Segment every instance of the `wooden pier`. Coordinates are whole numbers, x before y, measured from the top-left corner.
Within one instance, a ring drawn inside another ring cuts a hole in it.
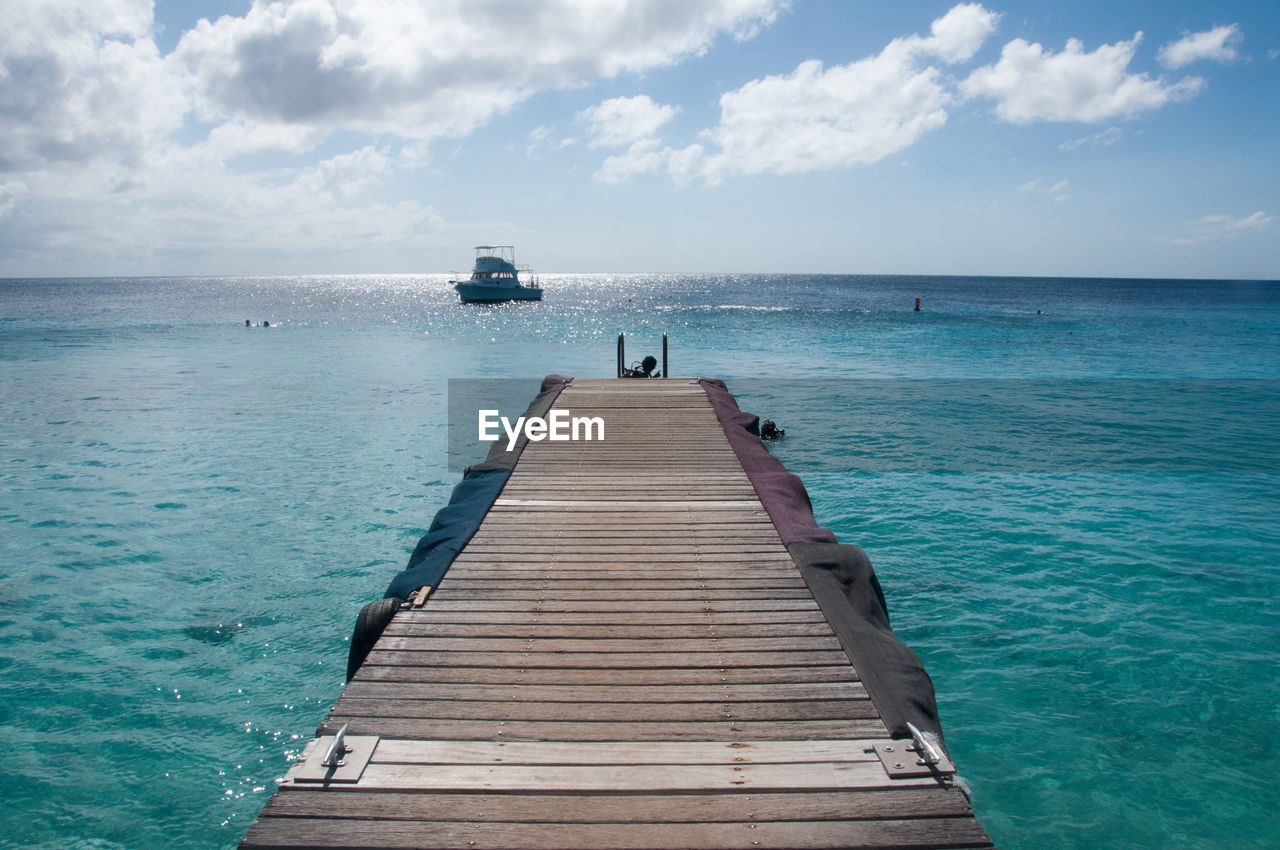
[[[303,755],[243,838],[243,848],[734,848],[989,847],[963,793],[943,774],[891,779],[873,745],[895,745],[872,700],[743,471],[701,386],[684,380],[577,380],[561,391],[554,407],[606,419],[605,441],[530,442],[484,522],[424,604],[408,604],[395,615]],[[316,764],[346,723],[349,765],[316,772]]]

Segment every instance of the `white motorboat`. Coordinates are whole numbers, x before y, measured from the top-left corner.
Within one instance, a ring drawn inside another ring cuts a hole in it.
[[[520,283],[520,272],[533,275],[529,267],[516,267],[513,246],[475,246],[476,258],[470,278],[466,280],[451,280],[463,303],[488,302],[499,302],[517,300],[541,300],[542,292],[535,279],[531,279],[531,286]]]

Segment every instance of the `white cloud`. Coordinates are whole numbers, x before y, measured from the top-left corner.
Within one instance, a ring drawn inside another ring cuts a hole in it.
[[[920,58],[932,55],[948,61],[961,61],[972,56],[994,29],[998,16],[975,4],[959,5],[933,23],[930,37],[911,36],[894,40],[875,56],[826,69],[817,59],[803,62],[791,73],[754,80],[720,98],[721,116],[718,126],[703,133],[704,139],[720,149],[701,163],[700,173],[713,183],[735,174],[793,174],[876,162],[915,143],[922,135],[945,124],[952,97],[938,68],[921,64]],[[688,148],[679,163],[686,174],[692,165]]]
[[[455,7],[388,0],[279,0],[258,3],[244,16],[202,22],[183,36],[173,56],[192,76],[202,116],[214,121],[294,125],[319,131],[345,129],[423,139],[467,133],[536,92],[577,86],[625,73],[663,67],[702,52],[722,33],[745,37],[775,19],[782,0],[687,0],[681,3],[587,2],[572,0],[532,3],[462,4]]]
[[[921,136],[943,125],[953,98],[943,73],[925,60],[936,58],[948,64],[970,60],[994,31],[1000,16],[975,3],[959,4],[931,23],[930,36],[911,35],[893,40],[879,54],[851,63],[827,67],[817,60],[803,61],[794,71],[753,80],[720,96],[720,122],[700,135],[704,143],[678,148],[662,146],[655,132],[670,118],[647,98],[617,99],[617,114],[600,121],[596,112],[588,115],[600,144],[631,145],[627,152],[608,158],[595,176],[602,182],[615,183],[637,174],[667,172],[680,183],[699,177],[713,184],[733,175],[802,173],[877,162],[915,143]],[[602,128],[612,124],[618,129],[606,136]]]
[[[1235,48],[1243,39],[1243,33],[1238,24],[1216,26],[1211,30],[1187,35],[1182,39],[1162,46],[1158,53],[1158,59],[1163,66],[1172,70],[1181,68],[1193,62],[1204,59],[1225,63],[1239,58]]]
[[[1211,241],[1234,238],[1244,233],[1264,228],[1273,221],[1274,217],[1260,210],[1244,218],[1237,218],[1228,214],[1210,214],[1189,223],[1186,235],[1170,238],[1163,238],[1156,241],[1174,245],[1191,245]]]
[[[580,112],[577,118],[588,123],[591,134],[590,146],[624,147],[642,140],[655,138],[658,130],[675,116],[677,111],[675,107],[658,104],[645,95],[630,97],[619,97],[608,100]]]
[[[551,131],[544,125],[540,125],[530,130],[527,136],[527,144],[525,150],[526,156],[536,157],[549,135]]]
[[[624,154],[608,157],[594,176],[597,181],[606,184],[616,184],[638,174],[654,173],[663,170],[670,155],[670,148],[660,149],[658,141],[651,139],[642,139],[634,142]]]
[[[996,113],[1001,119],[1014,123],[1028,123],[1040,120],[1094,122],[1120,117],[1127,117],[1195,96],[1203,86],[1202,78],[1189,77],[1172,84],[1143,74],[1129,73],[1128,68],[1142,35],[1138,32],[1132,40],[1103,45],[1088,54],[1079,40],[1070,38],[1062,52],[1046,51],[1042,45],[1016,39],[1006,44],[998,62],[975,70],[961,84],[961,90],[967,97],[985,97],[996,101]]]
[[[909,54],[887,49],[876,57],[826,69],[817,59],[804,62],[790,74],[759,79],[721,97],[720,124],[706,135],[722,150],[710,163],[713,177],[734,173],[797,173],[877,161],[914,143],[922,135],[945,124],[950,99],[934,67],[917,68]]]
[[[241,155],[265,150],[301,154],[311,150],[321,143],[325,136],[325,131],[313,127],[301,126],[284,122],[251,122],[240,119],[233,119],[212,128],[202,144],[222,160],[232,159]]]
[[[1019,192],[1048,194],[1054,196],[1054,201],[1059,202],[1066,201],[1070,197],[1065,194],[1070,185],[1070,181],[1065,178],[1047,187],[1042,186],[1044,181],[1040,178],[1019,185]]]
[[[1114,144],[1124,137],[1124,131],[1117,127],[1113,126],[1101,132],[1080,138],[1064,142],[1059,145],[1059,149],[1065,151],[1076,150],[1082,147],[1105,148]]]
[[[190,272],[262,269],[262,264],[285,271],[329,270],[347,254],[371,250],[420,249],[450,240],[453,229],[432,206],[416,201],[389,204],[361,200],[360,189],[385,174],[391,163],[385,152],[368,148],[333,157],[310,168],[243,173],[224,170],[208,147],[169,151],[167,161],[153,171],[145,185],[110,194],[73,171],[44,174],[31,191],[58,212],[34,229],[24,230],[24,244],[9,257],[32,267],[75,261],[79,268],[130,268],[141,263],[177,264]]]
[[[360,150],[325,160],[313,168],[305,170],[298,178],[298,183],[311,194],[332,200],[343,200],[353,197],[376,180],[378,176],[388,171],[389,159],[385,150],[379,151],[370,146],[366,146]]]
[[[703,175],[705,152],[703,146],[699,144],[692,144],[682,149],[676,150],[668,149],[664,151],[667,170],[677,183],[683,184]]]
[[[11,215],[20,200],[29,194],[28,186],[17,180],[8,180],[0,185],[0,219],[4,219]]]
[[[589,125],[590,147],[628,147],[624,153],[609,156],[592,176],[598,183],[613,184],[622,182],[635,175],[661,172],[667,168],[673,153],[670,147],[662,147],[657,132],[673,118],[678,110],[674,107],[657,104],[645,94],[633,97],[618,97],[581,111],[577,117]]]
[[[1266,227],[1274,218],[1260,210],[1242,219],[1238,219],[1226,214],[1214,214],[1203,217],[1196,224],[1200,232],[1223,235],[1231,235],[1241,232]]]
[[[7,217],[1,258],[36,268],[74,254],[108,263],[122,257],[226,257],[228,244],[239,254],[265,256],[289,252],[304,263],[357,244],[419,246],[451,227],[428,204],[371,204],[360,201],[368,189],[394,172],[425,166],[431,141],[467,134],[504,110],[542,91],[589,85],[604,78],[665,67],[704,52],[720,37],[748,38],[775,19],[787,0],[684,0],[677,2],[551,0],[537,3],[370,0],[256,0],[245,14],[204,21],[182,35],[171,55],[159,55],[152,0],[42,0],[5,3],[5,25],[0,30],[0,214]],[[307,163],[304,156],[341,131],[357,139],[349,152]],[[248,172],[260,151],[284,152],[271,172]]]
[[[147,0],[67,0],[63,2],[6,3],[0,35],[0,172],[103,160],[136,163],[180,126],[186,107],[182,81],[169,71],[150,37],[151,3]]]
[[[133,169],[177,138],[203,137],[221,160],[264,149],[299,153],[311,150],[336,131],[382,133],[417,142],[466,133],[538,91],[584,85],[625,72],[644,72],[701,53],[723,34],[743,39],[773,21],[786,0],[693,0],[662,5],[635,0],[606,3],[559,0],[536,3],[405,3],[401,0],[257,0],[245,15],[203,20],[184,34],[171,55],[162,57],[152,37],[154,28],[152,0],[46,0],[6,4],[4,28],[0,28],[0,173],[60,164],[112,161]]]
[[[956,5],[942,17],[932,22],[930,38],[914,36],[899,41],[915,51],[934,55],[949,63],[965,62],[972,58],[994,31],[1001,16],[976,3]]]
[[[741,174],[794,174],[876,162],[914,143],[921,136],[945,123],[951,97],[940,70],[920,60],[933,56],[951,64],[971,58],[994,30],[999,16],[975,3],[957,5],[932,23],[930,37],[916,35],[895,39],[874,57],[827,68],[818,60],[803,61],[793,72],[754,80],[720,97],[721,116],[718,125],[700,134],[715,152],[698,143],[678,149],[662,146],[655,132],[672,117],[646,97],[614,99],[611,113],[586,112],[599,144],[632,144],[626,153],[609,157],[595,176],[598,181],[614,184],[636,174],[668,172],[678,183],[701,177],[711,184]]]

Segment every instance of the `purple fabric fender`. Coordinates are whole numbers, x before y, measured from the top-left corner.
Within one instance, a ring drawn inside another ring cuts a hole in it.
[[[721,380],[700,378],[699,382],[704,389],[730,443],[785,545],[796,543],[837,543],[834,533],[818,525],[812,511],[811,501],[800,478],[786,470],[782,463],[771,455],[759,437],[758,417],[740,410],[735,399]]]
[[[882,590],[866,553],[856,546],[838,543],[832,532],[818,525],[804,484],[769,453],[759,436],[758,417],[741,411],[722,380],[699,379],[733,449],[799,571],[856,670],[893,738],[910,738],[908,722],[936,735],[945,748],[932,683],[918,655],[898,640],[892,630]]]

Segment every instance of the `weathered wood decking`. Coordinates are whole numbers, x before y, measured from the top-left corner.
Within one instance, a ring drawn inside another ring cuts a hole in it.
[[[969,847],[990,845],[961,792],[936,778],[888,779],[870,744],[888,737],[885,726],[752,490],[700,387],[683,381],[577,380],[560,395],[555,407],[607,419],[604,442],[530,443],[486,520],[424,607],[400,611],[334,706],[322,732],[350,723],[349,734],[381,736],[357,783],[302,783],[295,768],[244,837],[243,847],[553,848],[724,848]]]

